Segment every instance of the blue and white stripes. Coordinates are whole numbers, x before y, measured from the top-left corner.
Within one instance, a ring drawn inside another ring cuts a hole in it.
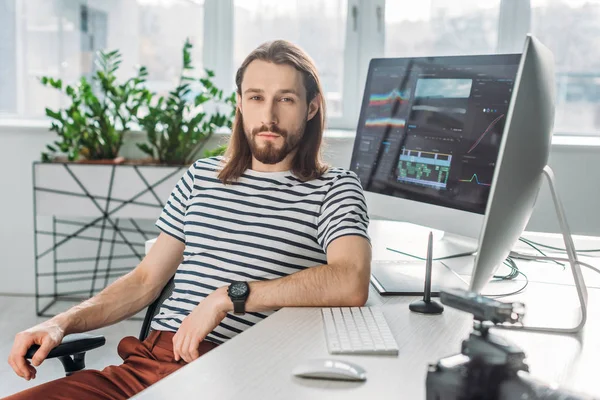
[[[233,281],[246,281],[276,279],[306,268],[326,263],[326,248],[334,239],[347,235],[359,235],[368,239],[367,228],[369,223],[366,205],[360,182],[354,173],[342,169],[330,168],[321,178],[307,182],[300,181],[289,172],[266,173],[249,170],[234,184],[224,186],[217,178],[221,157],[197,160],[184,174],[174,189],[156,223],[160,229],[185,243],[184,258],[176,273],[174,293],[164,303],[152,323],[152,329],[176,331],[185,317],[207,296],[219,287],[228,285]],[[269,313],[248,313],[243,316],[228,315],[216,329],[207,336],[207,340],[222,343],[268,316]]]

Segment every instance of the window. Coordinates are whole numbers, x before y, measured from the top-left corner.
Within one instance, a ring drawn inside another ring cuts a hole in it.
[[[38,80],[38,76],[49,75],[66,79],[77,79],[81,71],[78,54],[80,44],[77,39],[79,3],[67,8],[62,0],[31,0],[25,2],[11,1],[7,11],[0,14],[1,25],[7,24],[11,29],[2,31],[2,42],[12,43],[11,48],[5,47],[1,51],[2,66],[0,97],[0,112],[32,116],[44,114],[44,107],[57,107],[61,100],[57,92],[43,87]]]
[[[409,57],[437,55],[487,54],[495,52],[497,39],[500,0],[481,1],[477,0],[432,0],[428,2],[424,1],[400,0],[387,0],[385,6],[385,57]]]
[[[278,0],[234,0],[234,68],[239,67],[247,55],[261,43],[278,39],[288,40],[302,47],[314,60],[319,71],[330,117],[340,117],[342,113],[345,37],[347,6],[347,0],[282,1]]]
[[[123,60],[118,74],[124,78],[131,76],[136,65],[145,65],[149,70],[148,87],[163,94],[176,84],[181,64],[181,53],[185,39],[189,38],[193,45],[192,56],[199,75],[202,71],[203,1],[179,0],[132,0],[106,1],[70,0],[10,0],[2,3],[6,9],[0,9],[0,58],[0,115],[28,117],[43,117],[45,107],[56,108],[64,105],[66,101],[56,90],[43,87],[39,82],[40,76],[50,76],[61,79],[67,83],[76,82],[81,76],[93,74],[94,68],[94,54],[101,49],[120,50]]]
[[[557,103],[555,125],[555,132],[577,134],[600,134],[600,0],[532,0],[532,32],[554,53],[557,85],[556,91]]]
[[[519,51],[522,32],[531,31],[552,50],[556,59],[557,100],[555,133],[600,134],[600,0],[427,0],[110,0],[4,0],[0,5],[0,116],[43,117],[45,107],[60,107],[66,100],[54,91],[41,86],[37,77],[48,74],[70,83],[94,70],[94,52],[103,48],[120,50],[123,56],[120,76],[131,76],[136,65],[145,65],[149,72],[148,87],[162,95],[176,84],[181,62],[181,50],[186,37],[193,43],[192,55],[198,76],[206,66],[216,72],[217,84],[226,90],[233,87],[234,73],[248,53],[265,41],[286,39],[298,44],[313,57],[320,74],[328,108],[328,127],[355,129],[358,117],[368,62],[371,58],[440,55],[485,54],[501,51]],[[205,33],[211,37],[204,41]]]
[[[139,64],[147,67],[149,72],[148,85],[151,89],[161,94],[165,94],[174,88],[177,83],[182,63],[182,49],[186,39],[189,39],[193,46],[191,53],[197,76],[201,76],[203,71],[203,28],[204,24],[203,7],[203,2],[182,0],[137,0],[139,17],[139,45]]]

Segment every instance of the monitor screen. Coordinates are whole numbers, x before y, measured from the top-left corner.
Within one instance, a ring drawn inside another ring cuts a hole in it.
[[[489,193],[503,130],[520,59],[519,54],[501,55],[376,59],[372,60],[369,69],[350,168],[358,175],[365,190],[373,192],[480,214],[484,213]]]

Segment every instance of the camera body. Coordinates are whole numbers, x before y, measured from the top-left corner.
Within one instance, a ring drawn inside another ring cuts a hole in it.
[[[528,367],[525,361],[525,354],[518,348],[489,333],[485,335],[476,330],[462,343],[462,353],[439,360],[437,364],[430,366],[427,376],[426,384],[427,390],[427,400],[484,399],[520,399],[520,395],[516,393],[508,397],[500,397],[501,387],[505,382],[518,378],[518,371],[528,372]]]
[[[497,324],[510,323],[519,323],[524,315],[524,307],[522,303],[503,303],[459,289],[451,289],[440,292],[441,303],[474,314],[474,330],[462,344],[461,353],[440,360],[436,363],[429,366],[426,381],[426,400],[467,400],[484,399],[488,400],[523,399],[531,400],[540,399],[566,399],[579,400],[588,398],[561,390],[554,386],[535,380],[528,375],[529,368],[525,361],[525,353],[518,347],[501,337],[490,333],[489,329]]]

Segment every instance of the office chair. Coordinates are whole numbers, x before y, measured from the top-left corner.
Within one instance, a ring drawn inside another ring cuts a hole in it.
[[[70,375],[85,368],[85,356],[86,352],[105,345],[106,340],[103,335],[95,335],[80,333],[65,336],[60,344],[51,350],[46,359],[58,358],[63,365],[66,376]],[[174,287],[174,277],[172,277],[162,290],[158,298],[148,306],[141,329],[139,336],[140,341],[145,340],[149,333],[152,319],[158,312],[162,303],[171,295]],[[40,346],[38,345],[32,345],[28,350],[25,357],[31,359]]]

